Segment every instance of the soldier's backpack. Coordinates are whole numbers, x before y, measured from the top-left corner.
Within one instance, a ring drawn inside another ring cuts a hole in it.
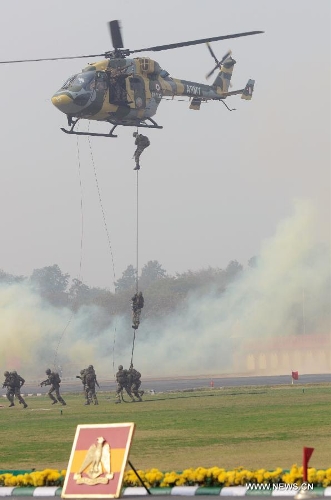
[[[141,378],[141,373],[134,369],[133,370],[132,372],[133,380],[137,380]]]
[[[54,372],[54,379],[53,379],[55,383],[59,383],[57,384],[61,383],[61,379],[58,373],[56,372]]]
[[[17,372],[11,372],[10,375],[10,385],[12,385],[14,387],[20,387],[20,380],[18,375]]]

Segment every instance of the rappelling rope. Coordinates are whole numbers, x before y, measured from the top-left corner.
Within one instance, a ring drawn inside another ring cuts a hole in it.
[[[139,170],[137,170],[136,173],[136,291],[138,294],[138,269],[139,249],[139,181],[138,183],[139,178],[138,174]]]
[[[136,173],[136,292],[138,295],[139,285],[138,273],[139,265],[139,174],[138,176],[139,170],[137,170]],[[133,357],[135,342],[136,329],[134,329],[133,340],[131,356],[130,366],[133,365]]]
[[[80,189],[80,200],[81,222],[81,230],[80,249],[80,253],[79,272],[78,277],[79,281],[82,281],[82,270],[83,248],[84,229],[83,206],[83,193],[81,175],[81,165],[79,144],[78,140],[78,136],[76,136],[77,163],[78,165],[78,173]],[[54,369],[56,369],[57,365],[58,351],[64,335],[70,324],[73,318],[74,314],[74,310],[73,310],[69,319],[64,329],[61,334],[56,347],[55,352],[53,363]]]
[[[98,194],[100,207],[102,214],[103,220],[109,248],[111,256],[113,275],[113,282],[115,287],[116,276],[115,269],[114,257],[111,242],[104,210],[103,205],[98,179],[96,167],[94,159],[90,136],[88,136],[88,140],[90,152],[91,159],[94,173],[95,180]],[[113,347],[112,352],[113,358],[112,362],[113,366],[113,374],[115,379],[115,348],[117,328],[116,325],[116,317],[115,315],[114,326],[114,330]]]
[[[134,329],[133,339],[132,350],[131,357],[130,366],[133,366],[133,356],[135,343],[135,339],[136,329]]]

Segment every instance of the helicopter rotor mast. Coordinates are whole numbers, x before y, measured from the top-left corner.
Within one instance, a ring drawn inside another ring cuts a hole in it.
[[[121,33],[121,28],[118,20],[113,20],[108,23],[112,42],[114,49],[105,53],[88,55],[72,56],[45,58],[30,59],[18,60],[0,61],[0,64],[20,63],[27,62],[55,61],[60,60],[101,57],[110,58],[123,58],[127,57],[131,54],[143,52],[154,51],[156,52],[183,47],[201,44],[210,42],[260,34],[264,33],[264,31],[254,31],[232,34],[189,41],[156,46],[139,49],[124,49],[123,39]]]

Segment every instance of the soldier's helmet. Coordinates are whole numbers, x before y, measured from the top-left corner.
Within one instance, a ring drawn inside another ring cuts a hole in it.
[[[16,375],[18,373],[16,372],[18,371],[14,370],[13,369],[12,374]]]
[[[118,368],[119,370],[123,370],[123,365],[119,365]]]
[[[93,365],[89,365],[88,368],[89,369],[93,369]]]
[[[9,376],[9,372],[7,371],[5,371],[4,374],[5,377]]]
[[[133,133],[133,137],[135,137],[139,134],[136,132],[135,132]]]
[[[51,370],[48,368],[45,373],[48,375],[51,374]]]

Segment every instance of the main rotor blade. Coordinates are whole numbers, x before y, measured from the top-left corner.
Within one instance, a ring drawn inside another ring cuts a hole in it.
[[[18,63],[29,62],[51,61],[64,60],[76,59],[83,58],[104,57],[105,57],[105,53],[102,54],[87,55],[75,56],[60,57],[54,58],[50,58],[30,59],[18,60],[0,61],[0,64]]]
[[[113,20],[108,23],[112,40],[113,46],[116,49],[120,48],[124,48],[123,41],[121,34],[121,30],[120,25],[118,20]]]
[[[253,31],[249,32],[246,32],[228,35],[208,38],[197,40],[176,43],[151,47],[141,49],[131,50],[128,52],[133,53],[147,51],[159,51],[177,48],[205,43],[215,41],[222,40],[247,36],[264,33],[264,31]]]

